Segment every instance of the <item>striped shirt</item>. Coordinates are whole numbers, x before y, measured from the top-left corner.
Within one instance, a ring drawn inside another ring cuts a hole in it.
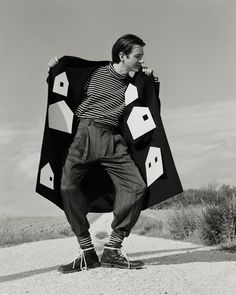
[[[98,67],[92,74],[89,79],[86,80],[84,87],[84,97],[82,102],[76,110],[74,114],[80,118],[92,119],[98,122],[105,123],[117,126],[120,118],[122,114],[125,107],[125,98],[124,94],[128,86],[129,82],[128,77],[122,75],[116,72],[114,68],[111,63],[109,65]]]

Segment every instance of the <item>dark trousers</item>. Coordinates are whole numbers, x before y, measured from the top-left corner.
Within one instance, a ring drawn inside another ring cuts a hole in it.
[[[135,224],[141,212],[146,186],[142,178],[138,169],[130,156],[127,152],[127,146],[122,136],[114,131],[110,127],[103,124],[86,119],[81,119],[74,140],[69,149],[68,155],[63,168],[61,183],[61,192],[64,205],[64,211],[74,233],[80,237],[87,237],[89,234],[89,224],[86,216],[89,211],[86,196],[83,192],[81,185],[83,179],[93,163],[97,161],[103,166],[113,182],[115,188],[114,219],[111,225],[114,232],[118,232],[127,237]]]

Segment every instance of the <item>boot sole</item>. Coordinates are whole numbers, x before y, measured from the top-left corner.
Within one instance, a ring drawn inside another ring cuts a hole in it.
[[[77,272],[80,272],[84,270],[78,269],[76,269],[65,271],[58,269],[59,272],[65,274]],[[100,263],[95,263],[94,265],[90,266],[87,267],[86,271],[92,269],[100,267]]]
[[[129,268],[125,266],[120,265],[111,263],[101,263],[100,266],[106,268],[113,268],[128,269],[140,269],[145,265],[143,265],[136,267],[132,267],[132,266]]]

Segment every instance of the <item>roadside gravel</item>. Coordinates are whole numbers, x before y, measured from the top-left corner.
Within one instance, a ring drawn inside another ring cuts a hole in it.
[[[70,262],[78,256],[78,246],[75,238],[70,238],[33,242],[0,249],[0,295],[41,294],[63,294],[102,295],[135,294],[146,295],[171,294],[188,295],[195,294],[234,295],[236,288],[236,254],[219,251],[213,247],[204,247],[200,245],[158,238],[139,236],[132,234],[123,243],[125,250],[131,259],[142,259],[145,263],[145,267],[140,270],[131,270],[100,268],[87,271],[64,275],[57,271],[58,265]],[[111,213],[100,216],[91,227],[92,237],[102,230],[110,234],[110,222],[112,218]],[[96,238],[92,239],[100,257],[103,245],[107,238],[102,240]]]

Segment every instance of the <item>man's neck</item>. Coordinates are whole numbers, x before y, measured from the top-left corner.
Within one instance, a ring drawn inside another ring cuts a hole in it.
[[[113,63],[113,66],[116,72],[121,75],[126,76],[128,75],[128,71],[125,66],[121,63],[117,64],[119,63]]]

